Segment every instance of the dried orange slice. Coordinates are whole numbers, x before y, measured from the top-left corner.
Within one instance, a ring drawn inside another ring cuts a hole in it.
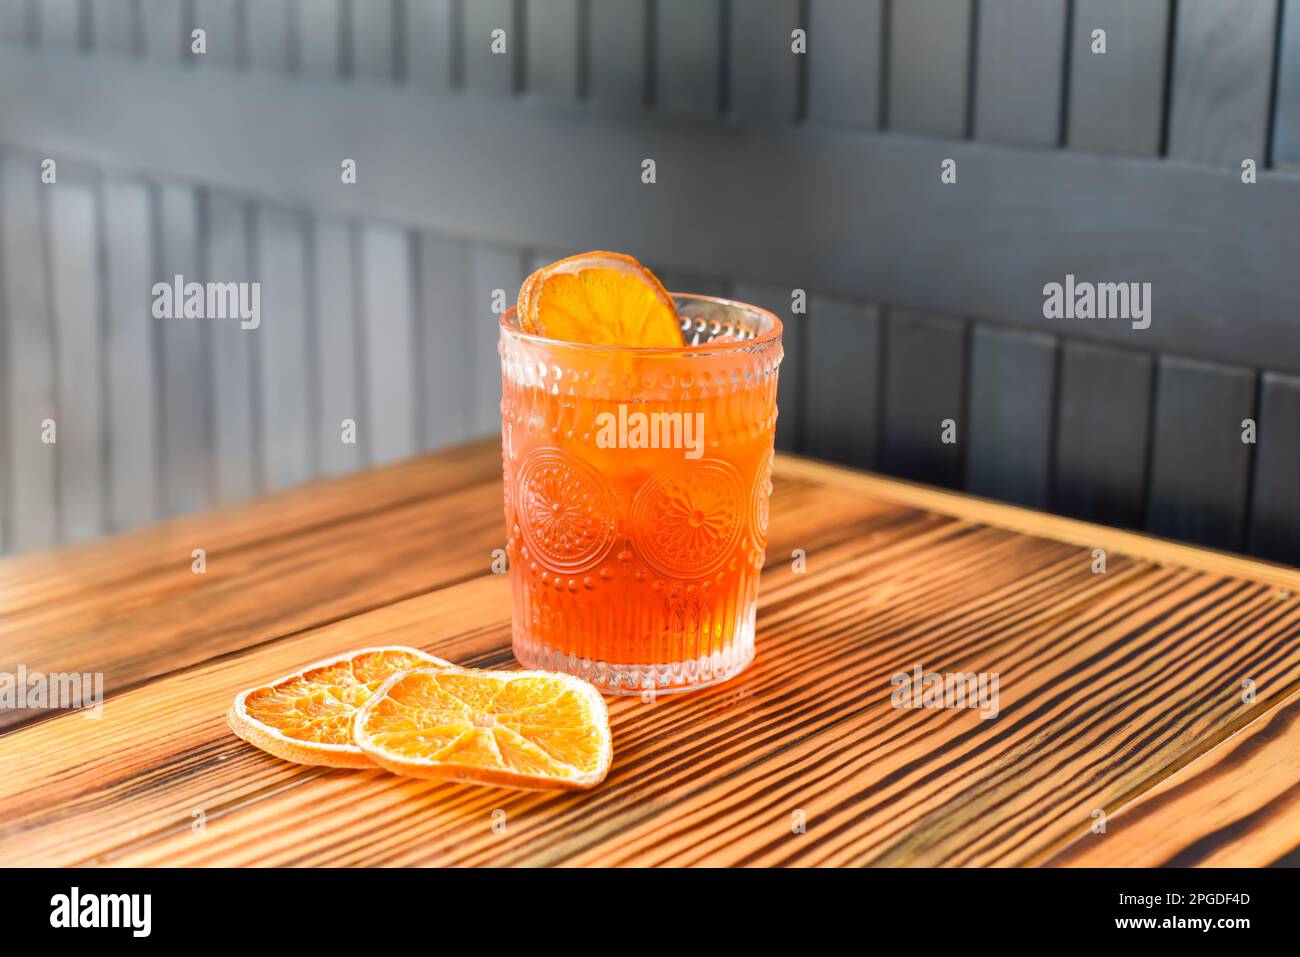
[[[523,332],[572,342],[643,347],[681,347],[684,342],[673,300],[656,277],[633,257],[613,252],[593,251],[567,258],[541,268],[526,278],[520,289],[517,314]]]
[[[238,736],[269,753],[294,763],[340,767],[374,767],[373,762],[353,743],[351,732],[353,715],[385,681],[397,674],[417,667],[438,666],[451,667],[449,663],[417,649],[399,646],[366,648],[317,663],[265,685],[243,691],[235,699],[227,715],[229,725]]]
[[[605,702],[594,686],[573,676],[543,672],[519,672],[421,668],[390,678],[357,713],[353,729],[354,742],[378,765],[397,774],[426,778],[448,778],[482,784],[531,789],[578,789],[594,787],[604,779],[612,759],[612,743]]]

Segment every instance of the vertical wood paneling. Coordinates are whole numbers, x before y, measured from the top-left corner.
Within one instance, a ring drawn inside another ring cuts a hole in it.
[[[881,386],[880,320],[876,308],[821,298],[814,298],[810,304],[808,326],[807,398],[805,447],[808,454],[863,468],[874,468],[877,464]]]
[[[1300,565],[1300,377],[1287,376],[1265,373],[1262,378],[1258,419],[1258,442],[1255,459],[1249,546],[1252,553],[1268,559]]]
[[[792,52],[792,31],[807,26],[800,22],[800,0],[750,0],[732,5],[730,18],[729,67],[730,110],[736,116],[746,120],[792,122],[798,114],[801,62],[806,55]]]
[[[802,451],[805,443],[806,388],[806,340],[808,336],[808,316],[792,314],[792,290],[772,286],[752,283],[736,283],[733,292],[734,299],[756,305],[773,312],[783,323],[782,343],[784,355],[779,371],[777,405],[776,447],[789,451]]]
[[[256,397],[260,384],[254,364],[255,349],[263,330],[245,330],[235,318],[209,324],[213,390],[214,494],[217,503],[237,502],[252,496],[258,490],[260,470]],[[254,282],[254,270],[248,252],[251,227],[245,202],[221,193],[211,193],[206,196],[205,281],[223,283]]]
[[[416,396],[413,375],[416,360],[413,349],[414,304],[411,253],[407,233],[385,225],[362,227],[360,264],[363,304],[365,374],[367,405],[364,440],[374,462],[380,463],[412,454],[416,448],[415,425]]]
[[[300,483],[313,473],[313,459],[307,402],[311,389],[309,356],[313,355],[307,317],[305,225],[302,214],[271,207],[261,207],[256,213],[258,278],[261,283],[261,324],[255,333],[259,355],[263,486],[273,490]]]
[[[720,109],[720,62],[722,17],[720,0],[657,0],[655,5],[656,33],[653,85],[655,107],[668,112],[713,115]]]
[[[818,123],[868,128],[879,127],[882,62],[882,0],[812,0],[808,27],[809,49],[809,78],[808,109],[810,119]]]
[[[1056,480],[1052,507],[1077,518],[1133,527],[1142,523],[1152,363],[1148,356],[1090,344],[1067,342],[1062,345],[1056,445]]]
[[[463,327],[465,347],[471,357],[468,363],[471,379],[467,394],[470,406],[470,428],[473,435],[489,435],[500,430],[501,371],[497,345],[499,337],[499,314],[493,312],[493,297],[495,289],[503,290],[506,309],[516,301],[520,285],[527,272],[523,256],[517,251],[477,244],[471,251],[471,292]]]
[[[57,376],[59,417],[57,450],[60,497],[60,540],[75,541],[100,535],[104,529],[104,485],[103,462],[104,442],[101,321],[97,236],[97,194],[92,184],[62,180],[48,191],[50,210],[51,307],[58,359]]]
[[[27,0],[0,0],[0,43],[21,46],[29,45],[31,37],[31,26]]]
[[[364,464],[362,436],[357,434],[355,443],[343,442],[343,421],[349,419],[358,424],[358,434],[365,419],[360,387],[359,323],[355,306],[359,298],[354,273],[354,229],[348,224],[330,220],[318,220],[315,225],[313,246],[314,316],[316,331],[317,391],[307,415],[315,425],[321,470],[335,474],[358,468]]]
[[[526,72],[526,88],[530,94],[561,101],[572,101],[579,95],[579,45],[580,29],[578,0],[529,0],[525,6]]]
[[[589,5],[588,94],[592,102],[622,107],[635,107],[643,104],[646,93],[646,68],[648,0],[603,0]]]
[[[151,195],[148,187],[141,183],[109,179],[103,183],[103,220],[106,310],[105,338],[107,397],[109,508],[109,530],[120,531],[148,523],[160,516],[162,495],[159,480],[160,453],[158,341],[163,321],[153,318],[151,286],[161,279],[156,268]]]
[[[457,344],[466,341],[467,323],[485,321],[483,311],[475,312],[470,292],[471,262],[469,247],[463,242],[439,236],[423,235],[419,238],[420,292],[418,330],[420,366],[418,370],[422,408],[422,439],[424,448],[433,448],[462,440],[470,435],[472,371]]]
[[[966,466],[966,489],[974,493],[1037,508],[1045,508],[1049,503],[1055,373],[1057,344],[1051,336],[976,326],[972,334]]]
[[[1061,88],[1063,83],[1066,30],[1066,0],[981,0],[978,10],[978,46],[975,91],[975,137],[992,142],[1046,146],[1056,145],[1060,135]]]
[[[1148,356],[1114,349],[1072,343],[1064,345],[1058,429],[1055,507],[1075,517],[1133,527],[1144,524],[1145,491],[1154,368]],[[1077,149],[1154,156],[1161,148],[1169,8],[1166,0],[1075,0],[1071,27],[1067,130],[1067,146]],[[1106,53],[1092,53],[1092,32],[1098,28],[1106,31]]]
[[[39,12],[41,44],[45,49],[70,51],[80,48],[80,0],[41,0],[37,8]]]
[[[50,319],[46,255],[47,242],[41,190],[57,188],[40,184],[38,163],[31,157],[12,155],[4,157],[0,179],[0,260],[3,264],[4,322],[7,390],[3,411],[6,417],[9,452],[4,491],[8,505],[7,546],[18,552],[54,545],[58,531],[57,445],[42,443],[42,421],[53,418],[62,430],[56,394],[56,344]]]
[[[1071,37],[1068,142],[1071,148],[1151,156],[1160,152],[1169,9],[1168,0],[1075,0]],[[1106,31],[1106,53],[1092,53],[1092,32],[1098,28]]]
[[[454,26],[452,12],[453,0],[407,0],[405,33],[406,55],[406,77],[411,84],[425,89],[441,91],[449,89],[452,84]]]
[[[341,11],[340,0],[313,0],[298,7],[298,29],[301,69],[306,74],[333,77],[338,75],[341,65]]]
[[[1255,377],[1250,371],[1190,360],[1161,358],[1158,375],[1150,482],[1148,492],[1147,529],[1157,534],[1216,547],[1239,550],[1244,546],[1245,512],[1252,446],[1242,442],[1242,420],[1254,416]]]
[[[249,62],[254,68],[283,73],[289,69],[290,33],[290,9],[288,0],[254,0],[246,5],[247,41]]]
[[[394,9],[393,0],[366,0],[364,4],[354,4],[352,20],[353,54],[354,73],[358,76],[385,81],[396,79],[398,59],[394,49]]]
[[[888,316],[885,331],[885,365],[884,418],[881,453],[882,467],[890,473],[925,482],[954,487],[960,484],[962,473],[962,448],[968,437],[968,425],[964,418],[966,332],[960,321],[894,308]],[[942,443],[943,420],[953,419],[957,428],[957,443]]]
[[[206,53],[192,57],[197,65],[231,68],[241,61],[239,21],[240,0],[195,0],[195,16],[194,27],[204,29],[206,34]]]
[[[190,39],[184,32],[183,5],[175,0],[141,0],[140,14],[143,31],[143,46],[145,55],[152,61],[176,64],[189,57]]]
[[[139,0],[90,0],[89,8],[91,41],[93,49],[97,55],[107,54],[134,55],[138,52],[138,38],[141,27]]]
[[[968,72],[971,20],[971,0],[908,0],[892,4],[890,23],[889,87],[889,128],[958,138],[966,132]]]
[[[1300,4],[1292,0],[1284,5],[1279,33],[1276,99],[1273,132],[1272,161],[1277,164],[1295,167],[1300,165]]]
[[[731,296],[731,283],[720,277],[711,277],[670,269],[652,269],[669,292],[726,297]]]
[[[1191,161],[1237,166],[1246,158],[1253,158],[1259,166],[1265,165],[1277,13],[1275,0],[1180,0],[1177,6],[1176,48],[1172,78],[1169,155]]]
[[[181,318],[183,303],[172,303],[177,317],[159,320],[162,349],[162,381],[161,385],[164,491],[168,516],[198,510],[209,505],[211,468],[208,417],[210,406],[205,348],[205,320]],[[181,274],[184,283],[199,282],[198,213],[195,192],[188,187],[166,184],[157,191],[159,260],[158,281],[174,284],[174,277]]]
[[[463,46],[466,89],[478,92],[501,94],[509,94],[519,89],[520,79],[517,65],[520,60],[523,37],[516,15],[516,7],[512,0],[475,0],[464,5],[464,33]],[[492,32],[498,29],[506,31],[506,50],[502,53],[492,53]]]

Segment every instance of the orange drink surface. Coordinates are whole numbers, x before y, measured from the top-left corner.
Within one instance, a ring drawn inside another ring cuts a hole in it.
[[[503,465],[515,656],[528,667],[574,673],[607,691],[683,690],[723,681],[742,670],[754,656],[756,602],[767,537],[781,326],[775,315],[754,307],[710,297],[675,295],[670,304],[682,345],[651,347],[561,340],[523,331],[517,309],[501,318]]]

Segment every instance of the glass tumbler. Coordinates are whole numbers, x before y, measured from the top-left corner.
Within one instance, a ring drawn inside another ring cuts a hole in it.
[[[726,680],[743,670],[754,656],[756,602],[767,537],[778,373],[782,355],[780,321],[769,312],[743,303],[703,296],[674,295],[687,345],[667,349],[564,342],[524,333],[512,309],[501,318],[503,476],[515,655],[525,666],[580,675],[606,692],[687,691]]]

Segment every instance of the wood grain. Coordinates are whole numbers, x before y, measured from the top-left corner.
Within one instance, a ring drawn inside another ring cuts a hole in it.
[[[1200,866],[1229,867],[1295,866],[1300,859],[1300,704],[1300,695],[1294,695],[1197,761],[1183,768],[1132,803],[1109,815],[1104,832],[1088,831],[1047,862],[1056,865],[1110,867]],[[1196,828],[1187,827],[1188,819],[1196,819]]]
[[[123,674],[150,661],[157,677],[146,684],[111,682],[101,718],[60,712],[0,736],[0,853],[8,864],[213,865],[269,864],[762,865],[1082,863],[1103,848],[1163,862],[1268,862],[1285,859],[1300,842],[1294,822],[1295,727],[1300,727],[1300,573],[783,456],[776,464],[771,536],[760,601],[758,659],[741,678],[694,695],[610,699],[617,753],[610,777],[597,791],[558,797],[288,765],[234,738],[223,721],[224,706],[239,689],[334,652],[370,643],[410,643],[472,666],[510,666],[508,582],[463,544],[500,523],[496,448],[485,442],[278,496],[281,508],[259,517],[265,534],[225,560],[250,570],[187,589],[164,571],[134,575],[160,593],[154,616],[109,636],[70,626],[61,644],[66,667],[92,668],[95,649],[111,649]],[[891,675],[917,666],[934,671],[992,672],[1001,676],[997,718],[964,709],[913,710],[890,707]],[[12,591],[0,597],[0,623],[12,622],[11,603],[38,626],[72,606],[119,610],[134,603],[129,581],[99,596],[66,595],[53,609]],[[27,629],[0,632],[4,662],[28,661]],[[283,514],[318,504],[334,520],[294,530]],[[1088,843],[1098,808],[1112,816],[1112,840]],[[340,515],[341,498],[370,498],[368,512]],[[1089,540],[1110,551],[1105,573],[1095,574]],[[1,574],[51,561],[35,555],[0,565]],[[204,634],[180,640],[179,621],[209,623]],[[377,569],[341,595],[340,574]],[[787,560],[793,547],[806,550],[807,570],[796,574]],[[420,570],[414,547],[446,555]],[[226,514],[207,519],[214,534],[233,525]],[[260,625],[240,631],[241,617],[255,607]],[[1243,678],[1256,682],[1252,701],[1239,695]],[[507,815],[504,834],[491,827],[497,810]],[[425,485],[428,496],[409,501],[411,486]],[[222,599],[199,607],[206,590]]]

